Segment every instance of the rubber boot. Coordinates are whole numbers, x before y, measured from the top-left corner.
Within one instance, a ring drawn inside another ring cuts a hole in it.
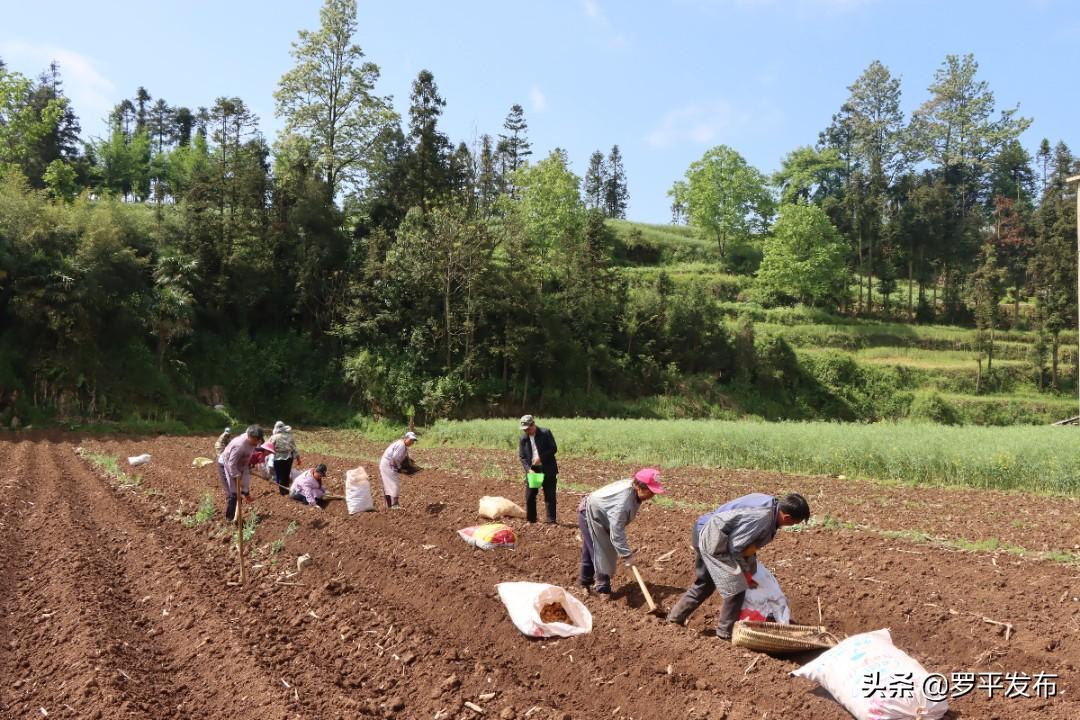
[[[682,625],[697,608],[701,604],[684,593],[672,608],[666,618],[667,622]]]

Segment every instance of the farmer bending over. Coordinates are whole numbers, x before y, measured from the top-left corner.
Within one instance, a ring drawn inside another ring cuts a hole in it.
[[[806,521],[810,515],[808,503],[802,495],[793,493],[781,498],[760,494],[743,496],[700,517],[693,529],[692,540],[696,555],[694,582],[672,609],[667,617],[668,622],[681,624],[715,591],[719,591],[724,601],[718,620],[716,636],[730,641],[733,626],[739,617],[747,589],[757,585],[752,576],[757,568],[756,553],[774,539],[778,528]]]
[[[292,483],[291,498],[307,505],[315,506],[321,509],[325,509],[325,501],[323,497],[326,491],[322,483],[327,471],[326,464],[318,464],[317,466],[299,475]]]
[[[418,440],[418,436],[415,432],[409,431],[404,436],[387,447],[380,461],[380,472],[384,497],[388,509],[397,510],[402,509],[399,503],[400,483],[400,474],[405,466],[411,462],[407,449]]]
[[[651,467],[637,471],[633,479],[625,479],[611,483],[585,496],[578,506],[578,524],[582,538],[582,549],[579,584],[588,590],[593,583],[595,571],[596,593],[611,594],[610,578],[614,574],[617,554],[630,568],[634,565],[632,552],[627,541],[625,528],[636,516],[643,502],[665,492],[658,479],[659,472]]]
[[[264,436],[261,428],[257,425],[252,425],[247,428],[246,432],[230,441],[218,458],[218,468],[220,480],[227,499],[226,514],[227,520],[234,520],[237,497],[237,485],[239,480],[244,499],[250,502],[250,470],[249,461],[254,448],[262,442]]]

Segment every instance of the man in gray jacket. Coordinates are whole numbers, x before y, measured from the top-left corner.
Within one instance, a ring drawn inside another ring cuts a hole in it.
[[[582,551],[579,584],[588,590],[596,581],[595,592],[602,594],[611,594],[610,578],[614,574],[617,558],[621,556],[627,565],[633,566],[633,555],[626,538],[626,527],[635,517],[642,503],[665,491],[658,479],[658,471],[652,468],[638,470],[633,479],[626,479],[611,483],[585,496],[579,505],[578,523],[582,538]]]
[[[716,636],[730,640],[733,626],[739,617],[747,589],[756,585],[752,577],[757,568],[756,553],[773,540],[778,528],[806,521],[810,516],[809,505],[802,495],[792,493],[780,499],[757,494],[738,499],[702,516],[694,526],[692,540],[696,553],[694,582],[672,609],[666,620],[680,625],[715,591],[719,591],[724,601],[717,623]]]

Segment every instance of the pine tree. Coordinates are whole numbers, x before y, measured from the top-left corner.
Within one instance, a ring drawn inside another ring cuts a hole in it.
[[[125,137],[130,138],[132,134],[132,126],[135,121],[135,107],[129,99],[125,99],[116,105],[110,115],[110,122],[113,128],[122,132]]]
[[[179,107],[174,109],[172,121],[173,125],[172,134],[172,138],[178,147],[186,147],[190,144],[195,123],[195,116],[189,108],[185,107]]]
[[[477,189],[479,205],[482,213],[488,214],[493,207],[500,192],[501,182],[495,161],[495,154],[492,143],[492,137],[486,134],[481,137],[480,157],[477,166],[477,174],[475,182]]]
[[[1048,177],[1048,169],[1052,156],[1051,147],[1048,138],[1043,138],[1041,142],[1036,156],[1041,168],[1041,181],[1040,192],[1045,193]]]
[[[472,211],[476,209],[477,200],[474,179],[476,175],[475,164],[472,154],[464,142],[460,142],[449,157],[448,178],[449,190],[455,195]]]
[[[583,181],[584,200],[587,209],[594,210],[603,210],[605,206],[605,195],[607,180],[607,168],[603,153],[598,150],[592,153]]]
[[[422,69],[412,86],[409,131],[408,135],[410,146],[409,179],[408,183],[412,204],[426,210],[430,204],[449,189],[449,159],[451,148],[448,138],[438,128],[438,120],[446,103],[440,96],[432,72]]]
[[[149,116],[150,100],[152,99],[149,93],[144,87],[140,86],[137,90],[135,100],[135,109],[136,131],[142,130],[146,129]]]
[[[521,105],[514,103],[503,125],[508,134],[500,134],[497,146],[503,176],[508,179],[524,164],[531,153],[531,145],[527,138],[527,123],[524,117],[524,111]],[[508,190],[512,196],[517,196],[511,179]]]
[[[150,109],[148,120],[148,133],[155,146],[155,151],[158,155],[163,152],[165,145],[171,141],[173,135],[172,126],[175,111],[160,97]]]
[[[36,147],[23,170],[34,187],[41,187],[46,169],[54,162],[59,161],[66,164],[73,165],[79,161],[79,121],[63,91],[63,83],[60,77],[58,64],[54,61],[50,65],[47,71],[43,72],[34,86],[30,98],[30,105],[34,113],[41,118],[51,114],[50,109],[59,104],[59,114],[55,121],[49,124],[48,131],[36,139]]]
[[[621,154],[618,145],[614,145],[611,150],[607,159],[607,175],[604,190],[604,210],[607,217],[618,219],[625,219],[628,202],[628,191],[626,177]]]
[[[1074,190],[1070,190],[1066,180],[1075,170],[1075,161],[1070,149],[1061,141],[1054,147],[1053,165],[1036,217],[1035,255],[1032,264],[1038,318],[1041,331],[1049,334],[1051,341],[1051,384],[1055,391],[1058,387],[1058,369],[1060,332],[1075,325],[1076,299],[1076,204]]]

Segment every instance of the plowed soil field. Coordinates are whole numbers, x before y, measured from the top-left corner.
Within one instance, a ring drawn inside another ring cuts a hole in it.
[[[595,620],[592,634],[565,640],[529,640],[513,627],[494,589],[497,581],[532,580],[573,587],[580,549],[575,510],[582,489],[624,476],[628,467],[587,459],[559,458],[563,469],[558,525],[515,526],[517,549],[485,552],[468,547],[455,531],[477,523],[476,502],[484,494],[522,500],[513,454],[420,447],[413,453],[425,470],[403,482],[403,511],[348,516],[342,500],[320,511],[280,497],[271,483],[252,478],[257,527],[247,552],[248,583],[237,587],[237,558],[214,467],[192,468],[195,456],[212,456],[213,437],[122,438],[31,432],[0,437],[4,468],[0,504],[0,718],[203,718],[249,720],[305,718],[683,718],[840,720],[851,717],[824,692],[787,674],[813,656],[771,657],[736,648],[710,636],[720,600],[711,598],[682,629],[648,614],[633,578],[620,571],[611,601],[585,598]],[[1068,550],[1080,543],[1076,502],[1016,494],[887,487],[838,480],[686,467],[666,475],[674,503],[647,506],[628,532],[656,601],[669,607],[692,579],[691,527],[700,507],[750,491],[802,490],[816,514],[827,513],[838,522],[780,534],[761,556],[788,594],[795,622],[817,623],[819,603],[825,624],[839,637],[888,626],[897,645],[936,672],[1058,674],[1054,697],[1009,698],[979,690],[951,701],[952,718],[1016,720],[1080,718],[1080,566],[1001,551],[968,551],[887,535],[885,531],[917,531],[935,539],[994,540],[1035,551]],[[353,448],[320,441],[311,445],[331,454],[304,452],[304,465],[328,463],[330,492],[343,493],[344,470],[363,463],[374,477],[379,446],[364,442]],[[84,459],[90,451],[122,458],[151,452],[151,463],[123,470],[140,481],[125,487]],[[194,525],[193,514],[207,491],[217,507],[212,520]],[[313,562],[297,573],[296,557],[306,552]]]

